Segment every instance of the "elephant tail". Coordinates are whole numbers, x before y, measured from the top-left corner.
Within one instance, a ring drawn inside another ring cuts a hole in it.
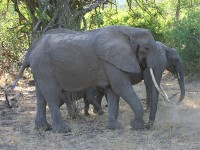
[[[8,89],[12,90],[13,89],[14,89],[17,84],[17,83],[22,76],[24,72],[25,69],[29,67],[30,67],[29,60],[29,56],[31,52],[32,46],[30,46],[24,57],[24,59],[22,65],[18,74],[15,80],[12,84],[8,86]]]

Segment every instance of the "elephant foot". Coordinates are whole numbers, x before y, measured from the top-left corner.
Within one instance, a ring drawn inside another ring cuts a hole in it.
[[[63,125],[53,126],[53,132],[62,133],[66,133],[71,132],[71,128],[67,125],[65,124]]]
[[[101,108],[98,112],[98,115],[100,115],[104,114],[104,112]]]
[[[147,107],[144,109],[145,113],[150,112],[150,107]]]
[[[131,121],[130,124],[132,128],[139,130],[140,129],[144,129],[145,125],[145,123],[143,119],[135,118],[133,118],[135,119]]]
[[[35,125],[34,129],[39,130],[45,131],[49,131],[52,130],[52,126],[48,123],[35,123]]]
[[[154,121],[150,121],[146,124],[145,125],[145,129],[151,130],[155,128],[154,125]]]
[[[90,116],[89,112],[87,111],[84,112],[85,116]]]
[[[98,113],[100,109],[95,108],[97,109],[95,109],[94,107],[93,112],[93,113],[98,114]]]
[[[101,115],[105,113],[102,109],[97,110],[95,109],[92,111],[96,114]]]
[[[122,128],[121,124],[117,121],[118,120],[112,117],[109,117],[107,123],[106,128],[109,129],[115,130],[116,129],[122,129]]]
[[[78,113],[68,113],[70,118],[75,119],[77,118]]]

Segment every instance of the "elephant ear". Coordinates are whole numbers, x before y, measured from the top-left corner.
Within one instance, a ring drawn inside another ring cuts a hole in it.
[[[162,56],[165,57],[168,49],[169,48],[165,47],[167,46],[162,43],[158,41],[156,41],[156,45],[161,53]]]
[[[102,59],[112,64],[116,67],[126,72],[134,73],[138,73],[141,72],[139,64],[135,54],[135,49],[137,49],[132,47],[130,42],[128,36],[127,36],[123,34],[113,34],[107,33],[107,35],[101,36],[98,37],[95,44],[97,46],[95,50],[95,53]]]

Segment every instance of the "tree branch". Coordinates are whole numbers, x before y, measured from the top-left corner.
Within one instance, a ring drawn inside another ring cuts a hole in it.
[[[44,34],[47,30],[55,21],[59,13],[59,9],[61,8],[57,8],[55,12],[53,17],[45,28],[42,33]]]
[[[175,18],[178,22],[179,18],[180,8],[180,0],[178,0],[176,11],[176,15]]]
[[[142,7],[138,1],[136,0],[135,0],[136,4],[144,11],[151,16],[152,16],[151,11],[150,13],[146,7]]]
[[[34,28],[33,29],[31,36],[31,40],[30,38],[31,42],[33,41],[35,37],[34,36],[37,31],[40,24],[41,24],[42,20],[40,17]]]
[[[59,18],[58,24],[60,28],[61,26],[62,28],[62,21],[66,14],[66,13],[70,11],[69,9],[70,9],[68,5],[69,5],[69,0],[65,1],[63,5],[64,5],[62,14],[61,15]]]
[[[12,1],[14,4],[14,10],[18,13],[19,17],[19,21],[21,24],[21,20],[26,20],[28,23],[28,21],[23,15],[20,11],[18,5],[17,0],[12,0]]]
[[[34,27],[38,19],[37,18],[35,15],[35,8],[34,1],[30,0],[25,0],[24,3],[25,3],[30,15],[32,22],[32,27]]]
[[[106,4],[110,3],[113,4],[113,3],[107,0],[99,0],[97,1],[91,5],[87,8],[81,10],[76,13],[76,16],[84,15],[85,14],[100,6],[102,4]]]
[[[82,17],[84,28],[83,26],[82,30],[86,30],[87,28],[87,23],[85,17],[84,16]]]

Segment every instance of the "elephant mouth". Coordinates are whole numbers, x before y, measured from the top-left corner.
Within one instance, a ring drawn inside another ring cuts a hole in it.
[[[156,81],[153,71],[153,70],[154,69],[150,68],[150,74],[155,87],[156,87],[157,91],[168,101],[170,101],[169,97],[168,96],[162,87],[161,85],[160,88]]]

